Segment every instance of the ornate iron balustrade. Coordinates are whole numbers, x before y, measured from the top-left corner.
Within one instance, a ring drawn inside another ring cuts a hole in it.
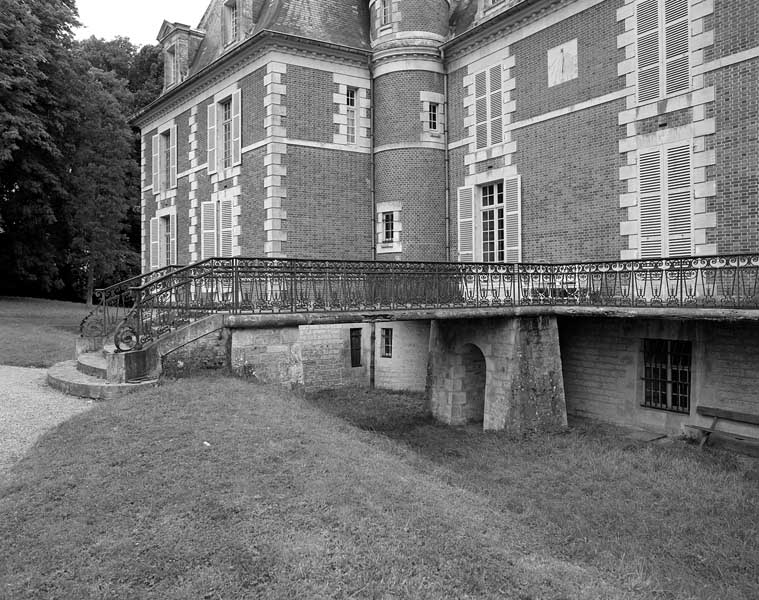
[[[178,265],[172,265],[130,278],[105,288],[95,289],[95,307],[82,321],[80,325],[80,332],[82,336],[87,337],[101,336],[105,337],[114,333],[117,327],[135,304],[134,290],[136,286],[144,285],[182,267]]]
[[[509,307],[537,305],[576,305],[620,307],[759,308],[759,255],[735,255],[731,256],[555,264],[529,264],[386,262],[333,261],[249,258],[214,258],[168,272],[131,290],[135,304],[117,331],[116,342],[120,350],[138,348],[175,328],[215,312],[244,313],[287,313],[343,311],[386,311],[451,308]]]

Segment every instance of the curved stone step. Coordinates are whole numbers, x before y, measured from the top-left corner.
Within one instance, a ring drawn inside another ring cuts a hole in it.
[[[102,379],[106,379],[107,373],[107,366],[106,359],[102,350],[97,352],[92,352],[80,354],[77,358],[76,364],[77,370],[86,375]]]
[[[48,369],[47,382],[53,388],[70,395],[100,400],[108,400],[118,398],[133,392],[156,386],[158,380],[150,380],[137,383],[110,383],[100,378],[85,374],[77,369],[77,361],[72,360],[58,363]]]

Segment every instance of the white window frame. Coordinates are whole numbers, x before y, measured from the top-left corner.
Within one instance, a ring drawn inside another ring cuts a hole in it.
[[[227,0],[223,6],[224,45],[227,46],[233,44],[239,40],[240,28],[240,13],[238,0]]]
[[[172,120],[158,128],[157,132],[152,138],[152,190],[154,195],[165,194],[170,190],[177,188],[177,126]]]
[[[376,206],[376,222],[375,237],[376,243],[375,248],[377,254],[398,253],[402,252],[402,244],[401,240],[402,226],[401,219],[402,203],[399,201],[388,201],[384,202],[378,202]],[[386,235],[387,231],[385,218],[389,215],[392,219],[392,239],[388,239]]]
[[[349,86],[346,91],[345,101],[346,111],[346,143],[354,146],[357,142],[358,120],[358,112],[357,114],[358,105],[357,100],[359,92],[357,88]]]
[[[221,194],[219,198],[201,203],[200,212],[200,259],[203,260],[216,257],[235,257],[234,221],[235,207],[239,202],[239,198],[229,194]]]
[[[155,216],[149,221],[149,241],[148,245],[150,270],[177,264],[177,216],[176,205],[157,210]]]
[[[207,112],[207,168],[209,174],[218,174],[219,178],[224,179],[234,176],[236,167],[242,164],[242,101],[241,90],[235,86],[215,95],[213,102],[208,105]],[[227,140],[225,131],[224,106],[228,103],[231,109],[231,120],[229,130],[231,138]],[[231,151],[231,161],[227,162],[225,158],[225,150],[228,144]]]

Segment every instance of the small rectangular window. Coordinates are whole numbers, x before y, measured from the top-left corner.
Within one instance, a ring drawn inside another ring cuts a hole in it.
[[[238,39],[239,29],[239,14],[236,0],[229,0],[224,6],[225,27],[226,39],[224,40],[225,44],[230,44],[234,42]]]
[[[392,328],[381,328],[381,356],[385,358],[392,358],[392,355],[393,332]]]
[[[351,363],[351,367],[361,367],[362,343],[362,330],[359,328],[350,328],[350,343]]]
[[[381,26],[389,25],[391,21],[391,5],[390,7],[391,0],[381,0],[379,4],[380,18],[380,22]]]
[[[429,130],[434,131],[438,130],[438,103],[430,103],[429,106],[428,122],[428,126]]]
[[[385,212],[382,214],[383,236],[383,242],[390,242],[394,241],[394,216],[392,212]]]
[[[690,413],[691,364],[692,350],[690,341],[653,339],[643,339],[644,383],[644,395],[643,406],[651,408],[682,413]]]

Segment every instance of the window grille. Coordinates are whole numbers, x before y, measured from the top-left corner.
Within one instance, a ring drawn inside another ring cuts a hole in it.
[[[361,361],[362,331],[360,328],[350,328],[350,345],[351,363],[351,367],[360,367],[362,363]]]
[[[643,339],[644,377],[644,407],[682,413],[690,413],[691,368],[692,350],[690,341],[653,339]]]

